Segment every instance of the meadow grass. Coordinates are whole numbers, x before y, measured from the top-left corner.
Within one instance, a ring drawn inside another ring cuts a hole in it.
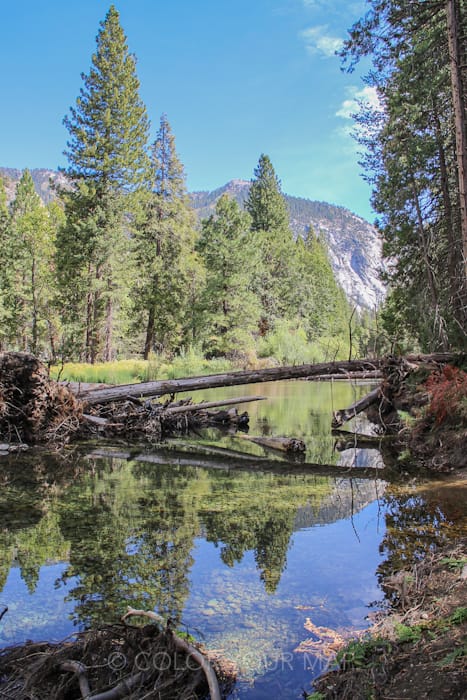
[[[337,338],[323,338],[316,342],[308,342],[303,332],[292,333],[284,328],[280,328],[259,343],[258,352],[254,350],[239,364],[225,358],[206,359],[198,349],[192,347],[182,351],[175,357],[169,360],[165,356],[152,354],[148,360],[130,359],[90,364],[73,362],[52,366],[50,372],[52,378],[73,382],[112,384],[116,385],[212,374],[241,369],[258,369],[266,366],[290,365],[328,361],[345,357],[348,348]]]
[[[187,352],[179,355],[170,362],[158,356],[152,357],[148,360],[119,360],[110,362],[90,364],[84,363],[66,363],[62,366],[52,366],[50,372],[52,378],[73,382],[115,384],[115,385],[176,378],[219,373],[234,369],[233,363],[224,358],[220,359],[207,360],[195,353]]]

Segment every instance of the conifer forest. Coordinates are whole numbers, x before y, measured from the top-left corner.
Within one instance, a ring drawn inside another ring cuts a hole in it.
[[[150,120],[140,96],[135,56],[130,52],[117,9],[112,5],[99,28],[89,71],[82,75],[82,88],[64,120],[68,135],[64,179],[52,201],[44,205],[35,189],[29,170],[24,170],[10,204],[0,179],[0,350],[28,351],[51,361],[74,360],[91,363],[138,356],[147,359],[156,352],[171,357],[191,347],[209,358],[243,359],[274,352],[282,337],[321,347],[321,360],[389,351],[395,348],[427,352],[465,348],[467,328],[467,103],[466,0],[416,2],[371,0],[367,14],[351,28],[341,54],[342,70],[352,71],[358,61],[370,56],[372,64],[365,81],[378,92],[378,107],[362,104],[354,116],[364,175],[372,186],[372,205],[377,214],[377,229],[384,242],[382,276],[388,293],[380,309],[354,309],[333,275],[325,242],[311,225],[304,236],[293,236],[279,178],[268,155],[260,153],[244,207],[224,194],[209,217],[197,222],[187,193],[184,170],[167,115],[162,114],[154,143],[149,143]]]

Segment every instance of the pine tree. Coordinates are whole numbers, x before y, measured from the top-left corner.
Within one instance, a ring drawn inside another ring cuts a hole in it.
[[[253,291],[253,278],[258,259],[254,237],[250,231],[251,220],[248,214],[242,211],[236,201],[225,194],[217,202],[214,214],[202,222],[202,232],[197,246],[206,267],[206,287],[201,299],[200,323],[203,330],[205,350],[208,356],[212,356],[246,352],[253,344],[253,333],[256,328],[259,311],[259,299]]]
[[[0,175],[0,351],[4,351],[4,326],[6,314],[5,293],[7,287],[7,283],[9,267],[9,262],[6,255],[6,248],[8,232],[9,216],[4,179]]]
[[[296,288],[298,311],[297,315],[301,325],[306,331],[308,340],[314,341],[327,337],[344,338],[347,331],[347,320],[350,315],[349,305],[344,292],[336,280],[330,261],[326,245],[316,234],[311,225],[306,232],[304,238],[298,238],[296,245],[297,249],[296,258]]]
[[[97,36],[97,49],[88,75],[82,74],[84,84],[76,103],[64,121],[70,135],[65,154],[70,164],[65,172],[72,188],[62,194],[66,204],[67,224],[61,232],[58,244],[57,265],[69,336],[82,352],[85,359],[92,362],[99,358],[112,359],[114,338],[118,329],[119,299],[126,296],[125,272],[128,268],[128,237],[125,229],[130,205],[129,194],[145,181],[148,163],[146,152],[149,125],[144,105],[140,98],[135,58],[129,53],[117,10],[111,6]]]
[[[255,169],[245,207],[252,220],[251,229],[255,234],[255,242],[261,253],[261,259],[256,276],[256,290],[261,299],[262,313],[260,328],[263,333],[273,326],[275,319],[283,317],[293,317],[297,314],[294,305],[294,288],[293,278],[295,246],[290,226],[286,202],[281,190],[281,186],[268,155],[262,154]]]
[[[9,262],[2,275],[3,319],[1,332],[9,348],[29,351],[36,353],[49,351],[50,327],[53,321],[52,301],[54,289],[52,264],[55,248],[56,220],[43,205],[35,190],[31,174],[25,169],[16,189],[16,195],[11,205],[11,215],[3,236],[2,255]]]
[[[398,0],[372,0],[367,15],[353,26],[342,56],[352,67],[360,57],[371,54],[374,68],[367,76],[366,81],[377,90],[381,106],[376,110],[362,108],[356,118],[361,127],[359,140],[366,150],[363,160],[367,178],[373,185],[372,203],[379,216],[378,225],[384,240],[383,252],[388,261],[385,277],[389,287],[389,297],[383,319],[387,332],[401,330],[400,339],[405,341],[408,331],[416,344],[426,350],[464,346],[467,333],[467,295],[465,252],[467,243],[466,216],[465,104],[467,79],[464,58],[467,46],[461,28],[465,26],[466,0],[435,0],[429,3],[409,3]],[[400,328],[402,318],[406,329]]]
[[[195,221],[186,190],[184,170],[176,152],[175,141],[166,115],[162,115],[159,130],[151,151],[151,171],[152,181],[151,190],[144,193],[141,198],[141,211],[135,229],[135,251],[137,278],[132,293],[135,316],[138,325],[144,322],[145,332],[143,356],[146,360],[153,349],[170,352],[179,347],[185,333],[190,307],[188,296],[197,272],[198,264],[194,253]]]

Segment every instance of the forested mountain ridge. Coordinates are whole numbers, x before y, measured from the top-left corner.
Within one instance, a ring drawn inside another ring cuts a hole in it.
[[[345,208],[324,202],[284,195],[290,214],[290,224],[295,236],[303,235],[308,227],[312,226],[318,236],[323,236],[329,251],[329,255],[334,274],[352,304],[356,304],[360,308],[372,309],[380,303],[384,296],[384,286],[379,277],[378,271],[381,264],[381,243],[374,227],[369,223]],[[199,219],[208,218],[214,211],[217,200],[225,193],[232,197],[241,205],[245,202],[250,185],[249,181],[234,179],[216,190],[192,192],[189,196],[193,207]],[[60,172],[46,169],[31,169],[31,175],[37,192],[45,204],[55,197],[51,183],[65,183],[65,178]],[[13,199],[16,185],[21,176],[21,170],[0,167],[0,176],[5,180],[8,201]]]
[[[290,224],[295,236],[303,235],[310,226],[314,228],[316,235],[324,237],[334,273],[350,301],[360,308],[373,308],[381,302],[384,296],[384,286],[379,277],[379,269],[381,265],[381,242],[375,229],[372,225],[346,208],[323,202],[296,197],[284,194],[289,211]],[[241,204],[245,203],[250,185],[248,181],[236,179],[211,192],[194,192],[189,195],[199,218],[205,218],[213,213],[216,202],[222,194],[227,193]]]
[[[65,184],[65,178],[60,172],[52,170],[39,168],[30,170],[31,175],[37,193],[41,198],[45,205],[57,197],[53,189],[53,184]],[[0,177],[4,180],[7,198],[7,201],[12,201],[15,196],[15,188],[21,177],[22,173],[20,169],[0,167]]]

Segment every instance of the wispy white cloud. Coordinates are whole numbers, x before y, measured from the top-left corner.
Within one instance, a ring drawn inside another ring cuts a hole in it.
[[[325,10],[341,16],[343,14],[357,18],[363,14],[365,10],[365,0],[349,0],[345,3],[340,0],[301,0],[303,7],[308,10]]]
[[[301,31],[300,36],[305,43],[306,50],[312,54],[320,54],[326,57],[332,57],[342,47],[343,41],[342,39],[328,34],[328,25],[318,25],[320,26],[311,27]]]
[[[380,101],[376,89],[370,86],[366,86],[360,89],[354,86],[351,86],[347,88],[348,97],[342,103],[340,107],[336,112],[336,116],[346,119],[352,119],[352,115],[357,112],[361,103],[366,104],[371,107],[377,109],[380,105]]]

